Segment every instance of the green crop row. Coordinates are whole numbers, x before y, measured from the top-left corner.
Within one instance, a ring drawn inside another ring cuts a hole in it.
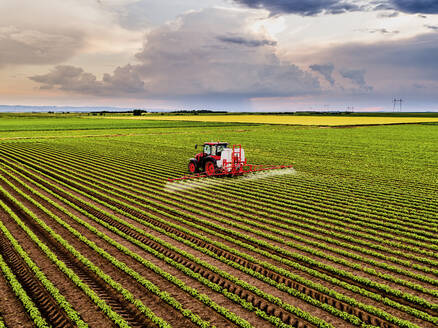
[[[345,236],[349,236],[349,234],[353,234],[361,237],[365,236],[361,233],[356,232],[351,230],[348,230],[346,234],[342,234],[337,236],[344,236],[344,239],[346,238]],[[433,264],[426,258],[422,257],[418,257],[412,254],[410,258],[416,259],[424,262],[428,264]],[[295,215],[295,218],[300,219],[300,217],[307,217],[310,215],[307,213],[303,212],[299,212],[300,216]],[[416,269],[423,270],[428,270],[427,267],[417,266]],[[379,238],[378,242],[384,242],[388,243],[388,240]],[[433,252],[429,252],[421,250],[424,255],[425,253],[429,255],[433,254]],[[404,247],[402,248],[409,248],[409,246],[402,244],[398,244]],[[342,228],[330,226],[331,229],[342,229]],[[389,241],[392,245],[390,246],[394,246],[395,242]],[[118,179],[114,177],[113,177],[113,179]],[[315,217],[315,221],[317,218],[319,217]],[[321,225],[321,222],[319,222],[319,225]],[[374,245],[368,245],[372,247]],[[397,253],[401,253],[403,252],[399,252]],[[336,225],[336,222],[332,222],[335,223]],[[320,218],[319,221],[321,221]],[[417,250],[419,249],[414,249]],[[391,257],[390,260],[392,259]]]
[[[24,308],[36,327],[41,328],[48,328],[50,327],[45,319],[41,315],[40,311],[32,300],[27,294],[26,292],[4,260],[2,255],[0,253],[0,267],[3,274],[5,278],[8,282],[12,290],[16,296],[20,301],[23,304]],[[0,322],[0,327],[6,327],[1,317]],[[0,205],[3,206],[4,205],[0,200]]]
[[[438,291],[428,289],[421,285],[410,282],[384,273],[380,273],[371,268],[364,267],[358,264],[347,261],[321,252],[300,244],[294,243],[290,241],[284,241],[276,236],[281,235],[287,236],[312,245],[321,248],[364,262],[374,265],[382,267],[388,270],[392,271],[433,284],[438,284],[435,280],[428,277],[405,270],[383,263],[368,259],[358,255],[352,254],[346,251],[328,246],[324,244],[304,239],[295,235],[278,230],[243,218],[240,212],[238,216],[226,213],[221,213],[221,215],[232,219],[234,221],[228,221],[206,213],[207,212],[191,209],[189,209],[192,212],[244,230],[255,233],[259,235],[309,253],[355,269],[361,270],[369,274],[379,276],[379,277],[422,292],[434,295],[438,295]],[[152,197],[168,204],[186,209],[188,208],[175,202],[167,201],[161,197],[152,195]],[[234,223],[235,220],[263,229],[261,230],[254,230],[243,225]],[[123,192],[123,190],[110,186],[106,184],[102,184],[105,190],[114,190],[118,192]],[[143,197],[134,197],[138,200],[145,202],[149,202],[149,200]],[[68,173],[71,170],[65,169],[64,175],[68,176],[75,179],[72,175]],[[55,172],[61,173],[59,170],[55,169],[56,165],[53,163],[51,167]],[[263,230],[268,230],[275,233],[276,235],[266,234]],[[193,206],[204,209],[207,207],[195,204],[191,204]],[[92,180],[86,176],[79,174],[82,179]],[[253,216],[250,218],[262,221],[264,220]],[[133,197],[131,193],[124,192],[129,197]],[[191,203],[180,200],[189,205]],[[159,203],[155,206],[161,206]],[[122,194],[115,194],[119,196]],[[97,187],[100,189],[103,187]]]
[[[242,246],[258,252],[264,255],[275,259],[279,261],[300,269],[324,279],[333,282],[346,288],[359,293],[380,301],[383,301],[384,303],[420,317],[430,318],[430,316],[420,311],[401,305],[386,298],[382,298],[382,297],[378,295],[364,290],[355,286],[352,286],[348,284],[326,275],[320,273],[314,270],[303,267],[298,265],[294,262],[286,260],[280,257],[271,255],[269,252],[261,251],[251,246],[235,241],[235,239],[223,235],[217,234],[221,237],[230,241],[232,241]],[[126,213],[99,200],[91,196],[69,186],[72,189],[87,196],[87,197],[103,204],[112,208],[113,210],[118,211],[125,215]],[[186,221],[174,216],[173,218],[179,221],[181,221],[189,225],[193,225]],[[203,228],[203,230],[211,234],[216,234],[210,230]],[[168,224],[174,226],[174,225],[164,220]],[[186,230],[184,231],[190,233],[190,230]],[[150,216],[150,214],[143,212],[145,214]],[[214,243],[213,241],[209,240],[207,241]],[[233,249],[227,249],[233,252]],[[197,235],[198,238],[203,236]],[[157,216],[156,219],[161,220]],[[62,182],[59,183],[63,184]]]
[[[109,261],[115,266],[130,275],[140,283],[159,296],[165,301],[191,319],[195,323],[202,327],[210,327],[209,323],[204,321],[198,316],[194,314],[189,310],[182,307],[182,305],[166,292],[161,292],[158,288],[122,262],[117,260],[106,252],[101,249],[69,225],[40,205],[39,206],[40,209],[68,230],[79,239],[93,249],[100,255]],[[251,326],[247,322],[228,310],[215,303],[206,295],[200,294],[194,289],[188,286],[175,277],[137,255],[108,237],[105,239],[121,251],[137,260],[148,268],[161,275],[168,280],[215,310],[240,326],[245,327]],[[84,222],[61,207],[50,199],[31,189],[34,194],[45,199],[45,200],[62,211],[100,236],[102,235],[99,231]],[[19,190],[15,190],[32,202],[32,198]],[[36,207],[38,203],[33,201]]]
[[[160,164],[160,168],[161,170],[163,166]]]
[[[288,193],[283,193],[280,188],[275,188],[275,182],[273,186],[271,180],[269,184],[258,181],[258,185],[264,186],[263,192],[264,190],[264,198],[270,198],[266,196],[270,188],[272,191],[273,195],[281,195],[284,201],[285,198],[289,196],[289,198],[292,191],[293,193],[293,185],[288,188]],[[318,202],[313,201],[312,199],[306,198],[300,198],[300,194],[294,194],[294,198],[299,197],[300,204],[308,202],[312,204],[319,205],[323,202],[325,208],[330,208],[330,205],[326,203],[328,199],[324,198],[317,198]],[[407,218],[402,218],[405,220],[396,220],[393,222],[404,224]],[[415,213],[410,213],[417,219],[421,219],[421,216],[415,216]],[[352,212],[362,215],[365,213],[353,210],[355,211]],[[163,167],[160,162],[159,167],[162,174]],[[229,184],[227,186],[227,191],[229,188],[233,188],[233,185]],[[251,181],[245,181],[245,184],[251,185]],[[234,185],[238,186],[239,182],[238,181],[234,181]],[[425,226],[420,225],[414,225],[423,228]],[[152,163],[149,167],[149,169],[154,166]],[[346,210],[345,208],[341,208],[342,212]],[[51,152],[47,155],[53,155],[53,152]],[[68,154],[63,154],[64,156],[68,156]],[[386,217],[388,221],[392,220]],[[101,165],[105,163],[100,162]],[[309,191],[307,187],[306,191]],[[377,219],[380,217],[376,217]]]
[[[135,305],[138,309],[155,323],[162,327],[170,327],[164,320],[158,317],[147,307],[139,300],[134,298],[134,296],[102,271],[53,230],[26,207],[0,186],[0,190],[3,194],[37,223],[53,237],[62,246],[87,267],[95,273],[113,288],[122,294],[127,300]],[[118,314],[109,307],[104,300],[100,299],[98,295],[85,284],[81,280],[78,276],[61,261],[57,259],[56,255],[43,243],[40,240],[9,208],[9,214],[17,223],[60,269],[77,285],[81,288],[106,315],[120,327],[129,327],[128,323]],[[2,176],[0,176],[1,179],[40,209],[46,212],[51,218],[55,218],[53,214],[47,211],[44,207],[22,192],[8,181]]]
[[[239,303],[245,308],[251,311],[255,311],[260,316],[272,323],[280,327],[284,325],[277,323],[278,319],[263,312],[258,310],[251,304],[216,284],[209,281],[198,274],[147,246],[139,242],[115,228],[111,226],[64,199],[62,200],[67,203],[77,210],[82,212],[95,220],[109,229],[115,231],[123,237],[135,243],[147,251],[171,264],[191,277],[196,279],[207,285],[214,290],[221,293]],[[251,290],[271,302],[274,302],[281,305],[290,312],[295,314],[315,324],[319,327],[329,327],[323,320],[315,318],[303,311],[288,304],[284,304],[278,299],[251,286]],[[112,244],[115,244],[111,239],[83,221],[69,213],[64,209],[52,201],[31,188],[28,185],[27,188],[38,196],[43,198],[81,224],[85,226],[94,233]],[[122,250],[141,263],[145,265],[145,260],[122,246],[116,244],[116,247]],[[157,272],[158,268],[148,265],[149,268]],[[222,271],[219,272],[230,278],[231,276]],[[209,266],[207,263],[197,260],[199,263],[203,263],[205,266]],[[53,193],[52,194],[60,199],[63,198]],[[47,189],[40,185],[39,187],[44,188],[47,192],[51,192]],[[95,207],[91,204],[87,203],[88,206]],[[238,281],[235,277],[233,280]],[[70,194],[71,197],[76,197]],[[119,219],[113,216],[114,219]],[[249,285],[244,285],[248,288]]]
[[[407,266],[411,266],[417,269],[425,272],[438,274],[438,270],[431,269],[431,268],[414,264],[410,262],[387,256],[373,251],[366,248],[356,246],[341,242],[337,240],[314,234],[314,231],[322,231],[327,234],[330,234],[350,240],[354,243],[361,243],[368,246],[369,244],[360,240],[347,235],[337,234],[327,230],[315,228],[310,232],[300,229],[295,228],[296,222],[271,214],[269,218],[273,220],[267,220],[246,214],[246,212],[250,212],[254,214],[260,213],[247,208],[254,206],[253,203],[249,204],[245,204],[245,212],[235,210],[227,203],[227,212],[215,208],[214,212],[224,216],[229,216],[229,213],[234,213],[241,217],[245,216],[269,224],[297,232],[304,235],[326,241],[339,246],[352,249],[366,254],[385,259],[386,261],[390,261]],[[278,232],[281,234],[325,249],[329,249],[335,252],[342,252],[342,255],[356,259],[360,259],[366,262],[398,273],[405,274],[411,277],[433,284],[437,284],[437,281],[421,275],[415,274],[405,270],[390,266],[383,262],[378,262],[364,258],[360,258],[348,252],[343,252],[337,249],[331,249],[323,244],[309,240],[305,240],[302,238],[294,235]],[[163,201],[163,197],[157,196],[153,194],[160,190],[121,180],[117,176],[112,175],[107,178],[108,174],[100,174],[98,178],[110,183],[113,181],[121,181],[125,186],[129,187],[130,191],[140,193],[146,191],[150,191],[149,197]],[[167,197],[197,207],[196,202],[201,202],[200,199],[207,200],[202,204],[207,204],[211,198],[202,195],[198,193],[187,191],[192,197],[186,197],[187,201],[181,199],[176,197],[168,196]],[[216,200],[226,200],[225,196],[221,199],[219,191],[215,191],[215,196]],[[428,264],[438,265],[438,261],[423,259]],[[199,207],[205,210],[211,211],[211,209],[205,206]],[[289,223],[288,225],[276,223],[278,221]],[[256,209],[261,209],[261,206],[257,206]],[[418,259],[417,255],[412,257]],[[96,176],[94,173],[89,176]]]
[[[3,223],[4,222],[0,221],[0,228],[5,235],[11,243],[14,248],[17,252],[23,259],[38,279],[58,304],[60,307],[67,315],[72,322],[74,322],[77,327],[88,327],[88,325],[83,321],[78,313],[60,292],[53,284],[45,275],[41,270],[23,249],[17,241],[12,235]],[[16,219],[16,215],[12,212],[10,208],[0,201],[0,207],[14,219]],[[0,192],[5,193],[6,191],[0,186]]]
[[[372,275],[375,275],[387,280],[427,293],[434,295],[438,295],[437,291],[431,290],[426,288],[421,285],[397,278],[387,274],[379,273],[372,269],[369,269],[358,264],[352,263],[342,259],[331,256],[327,254],[289,241],[287,242],[276,236],[283,233],[279,230],[274,230],[266,226],[245,219],[241,219],[240,216],[235,216],[231,214],[226,216],[232,217],[233,221],[220,218],[192,208],[181,206],[182,208],[187,209],[194,213],[207,217],[225,224],[229,226],[233,226],[272,240],[282,243],[332,261],[357,269],[364,271]],[[135,203],[142,205],[150,200],[143,197],[137,197],[133,198],[132,194],[103,183],[104,188],[95,184],[92,186],[96,189],[104,190],[108,193],[111,193],[128,201]],[[199,222],[198,218],[186,213],[183,213],[175,209],[166,207],[166,210],[174,213],[178,215],[183,215]],[[263,230],[255,230],[240,224],[233,222],[236,221],[244,222],[262,229]],[[264,246],[269,245],[272,249],[272,246],[260,240],[249,237],[251,241]],[[227,229],[227,232],[237,236],[242,235],[238,232],[221,226],[221,230]],[[280,249],[283,254],[291,256],[296,256],[297,254]],[[265,230],[274,231],[278,235],[266,234]],[[370,285],[378,286],[378,283],[374,283],[365,278]],[[306,258],[307,262],[314,264],[316,261]],[[203,221],[204,224],[212,225],[211,221]],[[67,173],[63,174],[73,179],[75,178]],[[172,202],[175,207],[180,207],[178,203]],[[154,206],[163,207],[166,205],[158,204]],[[160,197],[154,196],[164,202],[166,201]],[[354,277],[358,277],[347,272],[346,274]],[[53,169],[56,173],[60,170]],[[319,266],[326,266],[320,263]],[[125,193],[125,196],[119,192]],[[427,279],[427,276],[422,279]],[[141,204],[137,201],[143,202]]]

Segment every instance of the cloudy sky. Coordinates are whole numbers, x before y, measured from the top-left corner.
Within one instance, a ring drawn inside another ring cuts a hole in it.
[[[296,0],[23,0],[0,0],[0,105],[114,106],[171,109],[209,109],[239,111],[349,110],[393,110],[392,98],[403,99],[403,111],[438,111],[438,0]]]

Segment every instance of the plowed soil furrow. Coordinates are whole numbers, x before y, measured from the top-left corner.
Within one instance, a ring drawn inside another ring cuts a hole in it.
[[[30,257],[37,263],[39,268],[43,271],[46,276],[60,291],[77,312],[81,315],[83,319],[91,327],[102,328],[111,326],[113,324],[105,314],[97,308],[93,302],[63,273],[59,269],[46,255],[15,222],[15,221],[6,214],[1,218],[10,231]]]
[[[374,287],[364,286],[359,282],[347,277],[340,275],[336,272],[327,270],[322,268],[317,268],[318,271],[334,276],[351,284],[359,286],[366,287],[367,289],[377,293],[381,293],[381,290]],[[424,309],[423,307],[414,304],[400,297],[393,295],[386,295],[386,297],[390,298],[402,304],[410,305],[420,310]],[[207,224],[200,221],[193,221],[197,224],[199,224],[214,230],[221,233],[221,229],[213,227]],[[97,194],[92,194],[94,196],[110,203],[111,203],[111,200],[101,195]],[[179,215],[168,208],[161,208],[159,209],[174,215]],[[63,182],[75,185],[75,187],[81,187],[76,184],[70,179],[64,179]],[[431,310],[433,309],[424,310],[432,315],[437,315],[437,311]],[[259,244],[254,244],[255,246],[265,248],[268,252],[273,250]],[[122,200],[135,207],[141,207],[140,205],[124,200]],[[280,256],[284,257],[288,257],[288,256],[278,251],[273,251]],[[296,259],[297,258],[290,258],[291,260],[301,262],[301,264],[306,265],[306,263]],[[240,237],[236,236],[236,238],[244,242],[248,242],[249,241]],[[316,258],[324,263],[328,262],[323,259]],[[154,207],[160,207],[158,203],[154,203]],[[80,183],[87,185],[82,179]],[[50,175],[51,172],[44,170],[44,171]],[[253,235],[256,238],[260,238],[259,236]],[[372,281],[376,279],[375,277],[372,277]],[[132,197],[132,195],[127,195],[128,197]],[[251,233],[246,232],[247,235]]]
[[[182,264],[195,272],[200,274],[205,278],[227,290],[250,302],[255,306],[264,311],[268,314],[278,316],[281,320],[287,324],[292,324],[296,322],[303,322],[303,320],[288,312],[275,304],[268,301],[224,278],[215,273],[176,253],[143,236],[131,229],[123,225],[104,215],[100,212],[95,210],[83,202],[79,202],[66,194],[62,194],[58,191],[59,194],[80,207],[85,210],[115,227],[120,228],[124,232],[149,246],[177,262]],[[303,325],[310,327],[314,326],[307,322]],[[123,254],[117,254],[119,260]],[[211,295],[211,291],[207,290],[207,294]],[[238,314],[243,317],[244,317],[243,313]],[[199,292],[203,292],[201,288]],[[223,326],[223,323],[218,326]]]
[[[54,327],[74,327],[67,315],[59,306],[56,301],[40,282],[38,279],[26,264],[20,255],[14,249],[5,235],[0,234],[0,252],[11,269],[26,292],[33,301],[40,311],[42,316],[46,319],[49,324]]]
[[[89,285],[96,293],[104,301],[127,322],[133,327],[155,327],[155,325],[139,311],[136,307],[129,303],[119,294],[108,285],[104,281],[75,258],[68,252],[30,217],[7,198],[3,196],[0,196],[5,203],[16,212],[19,217],[24,220],[27,226],[42,240],[44,240],[49,247],[57,256],[61,260],[71,269],[75,272],[82,281]],[[27,204],[26,200],[20,198],[17,194],[17,198],[35,213],[36,212],[41,219],[46,215],[40,213],[34,206]],[[60,327],[68,327],[63,322]],[[54,308],[60,310],[55,306],[51,306]]]
[[[137,213],[135,214],[136,216],[140,214],[142,213]],[[105,200],[105,201],[109,201],[107,200],[109,199]],[[135,204],[132,205],[137,206]],[[96,196],[95,194],[94,196]],[[125,208],[124,210],[126,210]],[[47,172],[46,171],[46,173],[47,173]],[[68,183],[68,182],[67,181],[67,183]],[[98,196],[98,198],[99,198],[99,197]],[[211,228],[211,227],[210,226],[210,228]]]
[[[7,327],[15,327],[30,328],[35,327],[33,323],[22,304],[17,297],[11,288],[9,283],[4,276],[0,272],[0,300],[2,300],[0,303],[0,315],[4,322]],[[0,212],[1,216],[6,215],[2,212]]]
[[[185,307],[200,315],[205,320],[219,327],[230,327],[235,325],[199,301],[193,298],[165,279],[135,261],[135,260],[121,252],[116,248],[106,243],[97,237],[91,232],[68,217],[63,213],[48,203],[34,195],[34,198],[52,212],[60,217],[89,239],[118,259],[124,262],[143,276],[153,282],[161,289],[169,293],[184,304]],[[121,283],[140,299],[143,299],[144,303],[170,323],[177,324],[184,322],[184,327],[190,327],[194,325],[168,305],[155,297],[153,302],[144,295],[148,293],[143,286],[134,281],[123,272],[115,268],[105,269],[106,265],[102,262],[98,262],[101,268]],[[74,237],[69,237],[70,233],[59,228],[59,233],[72,244],[76,242]],[[232,302],[219,294],[217,302],[222,303],[229,303],[230,308],[234,306]],[[211,291],[199,283],[199,291],[211,295]],[[110,237],[117,241],[120,237],[110,233]],[[196,284],[187,277],[189,282],[188,285],[192,286]],[[167,264],[159,261],[158,266],[167,266]],[[259,321],[251,314],[248,319]],[[126,246],[126,240],[122,240],[122,245]],[[101,226],[97,226],[99,230],[103,230]],[[179,275],[183,274],[176,270]],[[81,218],[87,220],[87,217]],[[84,251],[83,247],[80,251]],[[241,317],[245,317],[244,313]],[[86,248],[88,246],[82,245]]]
[[[363,314],[363,311],[360,310],[356,311],[349,306],[344,303],[326,296],[320,296],[320,300],[329,304],[334,304],[339,309],[349,312],[353,310],[354,311],[350,313],[355,313],[359,316],[361,316],[367,321],[371,321],[374,319],[368,314]],[[297,287],[296,288],[297,284],[291,281],[288,284],[288,286],[295,286],[296,289],[303,291],[309,296],[316,295],[315,298],[318,299],[320,293],[307,287],[308,286]],[[283,279],[287,280],[287,278],[281,276],[276,273],[270,271],[260,267],[259,270],[267,276],[277,276],[279,280]],[[128,212],[130,212],[146,220],[149,220],[149,218],[135,211],[133,211],[128,208],[123,208]],[[234,258],[243,264],[246,260],[238,258],[231,254],[229,254],[229,258]],[[376,317],[374,321],[377,323],[386,324],[390,326],[388,323],[383,323],[382,319]],[[223,250],[217,249],[218,254],[222,254],[225,252]],[[250,263],[247,263],[250,268],[254,267],[254,265]],[[154,224],[159,225],[163,225],[155,221]],[[199,240],[198,242],[205,244],[205,242]],[[194,239],[192,237],[186,236],[186,238]],[[212,249],[211,246],[206,248]],[[178,230],[174,232],[178,234]],[[401,317],[405,317],[402,313]],[[411,318],[414,322],[416,320]]]
[[[48,155],[46,156],[50,156],[52,155]],[[67,156],[69,156],[68,154]]]
[[[228,205],[231,206],[232,208],[232,205]],[[308,230],[311,231],[311,230],[312,229]],[[93,173],[95,173],[94,171]],[[71,167],[70,168],[71,170]],[[97,170],[98,170],[98,169],[97,168]],[[118,178],[117,177],[117,179],[118,179]]]
[[[414,202],[416,204],[414,195],[410,195],[410,200],[408,203],[405,198],[397,197],[398,195],[394,193],[394,186],[391,184],[391,191],[385,190],[384,189],[380,192],[373,186],[374,189],[365,188],[370,181],[366,181],[364,185],[361,178],[361,182],[360,187],[361,193],[357,193],[358,185],[350,185],[352,182],[347,186],[344,182],[341,189],[338,185],[333,185],[334,180],[327,184],[316,180],[311,182],[312,189],[319,190],[323,192],[330,188],[330,192],[334,195],[340,192],[341,199],[349,195],[353,195],[357,198],[369,197],[364,199],[367,201],[371,198],[372,201],[378,200],[380,204],[385,204],[389,200],[393,200],[392,205],[404,204],[410,208]],[[158,173],[166,173],[174,175],[176,171],[180,171],[180,167],[167,165],[164,169],[161,163],[156,165],[152,163],[146,167],[143,165],[130,162],[130,167],[146,175],[150,173],[154,176]],[[108,163],[118,163],[123,165],[127,162],[121,153],[119,158],[115,159],[104,156],[96,157],[96,154],[84,150],[71,147],[72,152],[68,152],[68,154],[76,154],[82,157],[93,158],[98,162],[108,166]],[[32,149],[38,151],[42,150],[46,153],[60,153],[57,148],[46,144],[36,142],[26,145],[28,149]],[[434,198],[423,193],[419,199],[419,204],[428,208],[438,209],[433,204]],[[293,184],[299,183],[309,187],[309,176],[306,176],[304,180],[298,180],[294,176]],[[387,186],[387,180],[379,187]],[[282,185],[287,184],[282,177]],[[431,212],[433,215],[436,211],[432,210]],[[273,177],[274,181],[279,177]],[[140,174],[139,177],[145,177]],[[319,187],[324,189],[318,189]],[[179,173],[183,174],[184,172]]]
[[[403,314],[401,314],[401,317],[407,317]],[[415,322],[417,320],[414,319],[413,321]]]

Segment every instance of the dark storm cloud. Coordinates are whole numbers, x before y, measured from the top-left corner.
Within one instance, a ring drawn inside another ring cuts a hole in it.
[[[272,14],[291,13],[307,16],[316,15],[322,13],[335,14],[360,10],[360,7],[353,2],[355,1],[335,0],[308,0],[300,1],[278,0],[235,0],[235,2],[245,5],[251,8],[261,8],[269,10]]]
[[[218,36],[217,39],[224,42],[236,44],[251,47],[269,46],[273,46],[277,45],[277,42],[272,40],[262,39],[248,39],[241,36],[235,36],[229,35],[227,36]]]
[[[438,33],[427,33],[407,39],[384,41],[373,43],[349,43],[341,46],[328,48],[318,53],[306,54],[305,59],[311,57],[312,61],[325,62],[332,62],[346,80],[336,79],[336,84],[341,85],[345,88],[342,94],[346,94],[349,90],[356,92],[364,91],[367,93],[360,96],[369,100],[369,89],[365,86],[372,86],[373,95],[389,100],[396,95],[400,95],[405,99],[409,99],[412,103],[416,101],[420,103],[428,102],[436,104],[438,100],[437,90],[438,84],[438,39]],[[357,87],[356,91],[350,88],[342,82],[350,81]],[[412,88],[414,84],[424,86],[421,88]],[[366,76],[360,71],[366,70]],[[360,72],[351,72],[355,70]]]
[[[425,14],[434,14],[438,13],[438,0],[389,0],[389,4],[393,6],[394,8],[406,13]]]
[[[428,79],[438,82],[438,42],[438,33],[428,33],[408,39],[380,42],[373,44],[365,44],[353,43],[330,49],[324,56],[336,61],[335,63],[338,67],[342,63],[348,67],[363,67],[367,68],[367,74],[371,70],[381,75],[390,74],[395,77],[402,77],[408,80],[417,78]]]
[[[50,72],[43,75],[37,75],[29,77],[32,80],[42,84],[41,89],[57,89],[65,91],[102,96],[119,96],[128,95],[144,91],[144,83],[136,73],[131,65],[127,65],[123,67],[117,67],[112,74],[104,74],[102,80],[97,80],[96,76],[90,73],[84,72],[82,68],[66,65],[58,65]]]
[[[323,64],[325,65],[313,64],[315,65],[310,65],[309,68],[313,71],[320,73],[331,85],[334,85],[335,82],[333,76],[332,76],[334,69],[334,65],[332,64]]]
[[[434,0],[379,0],[371,1],[365,6],[362,1],[355,0],[305,0],[301,1],[279,0],[233,0],[236,2],[251,8],[256,8],[265,9],[271,12],[271,14],[297,14],[305,16],[311,16],[319,14],[336,14],[355,11],[386,10],[392,10],[415,14],[434,14],[438,13],[438,1]],[[394,13],[388,17],[395,17]]]

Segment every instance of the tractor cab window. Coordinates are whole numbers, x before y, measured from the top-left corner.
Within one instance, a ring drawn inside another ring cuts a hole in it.
[[[225,147],[224,145],[218,145],[216,151],[216,155],[221,156],[222,151],[226,148]]]
[[[211,155],[211,146],[207,144],[203,146],[205,147],[204,148],[203,152],[208,155]]]

